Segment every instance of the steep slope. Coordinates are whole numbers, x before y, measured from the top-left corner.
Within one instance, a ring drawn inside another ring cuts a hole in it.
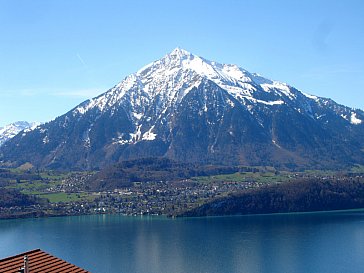
[[[364,163],[363,149],[364,145],[364,112],[337,104],[331,100],[305,94],[287,84],[269,80],[233,65],[229,65],[212,62],[177,48],[165,57],[146,66],[128,77],[105,93],[93,99],[86,101],[62,116],[33,130],[19,134],[0,148],[1,161],[18,165],[27,161],[39,167],[89,169],[101,167],[120,160],[156,156],[165,156],[178,161],[225,164],[270,165],[293,168],[302,167],[341,167],[356,163]]]
[[[31,123],[24,121],[20,121],[12,123],[0,128],[0,146],[6,142],[8,140],[12,138],[20,132],[26,129],[32,128],[38,126],[40,123],[33,122]]]

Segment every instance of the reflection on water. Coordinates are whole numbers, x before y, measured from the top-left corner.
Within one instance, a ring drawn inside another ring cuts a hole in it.
[[[364,211],[359,211],[347,212],[228,217],[168,219],[163,217],[128,217],[116,215],[105,215],[40,219],[8,220],[0,221],[0,257],[5,257],[36,248],[40,248],[95,273],[120,272],[209,272],[241,272],[254,273],[267,272],[271,273],[298,272],[307,273],[364,272]]]

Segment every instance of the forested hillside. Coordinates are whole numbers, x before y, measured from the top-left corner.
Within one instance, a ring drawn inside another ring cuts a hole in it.
[[[181,216],[196,216],[219,215],[252,214],[278,213],[334,210],[360,208],[364,208],[364,179],[359,177],[355,178],[346,178],[319,178],[303,179],[288,183],[284,183],[276,185],[271,185],[255,189],[249,190],[236,194],[214,200],[187,212],[181,213]]]

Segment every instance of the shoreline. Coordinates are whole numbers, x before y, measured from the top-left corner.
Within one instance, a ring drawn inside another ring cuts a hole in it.
[[[364,207],[360,208],[345,209],[329,210],[312,211],[294,212],[289,212],[267,213],[245,214],[235,214],[217,215],[195,216],[165,215],[167,214],[134,214],[112,213],[93,213],[71,214],[54,214],[38,213],[34,216],[35,213],[30,213],[18,215],[11,215],[7,217],[0,216],[0,221],[5,220],[31,219],[51,218],[62,217],[73,217],[86,216],[109,215],[116,215],[130,217],[162,217],[170,219],[181,219],[210,218],[238,217],[246,217],[269,216],[286,216],[293,215],[291,216],[310,215],[315,215],[337,213],[360,212],[364,212]]]

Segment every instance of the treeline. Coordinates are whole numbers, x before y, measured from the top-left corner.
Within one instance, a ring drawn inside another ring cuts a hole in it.
[[[329,179],[321,178],[302,179],[297,181],[268,186],[256,189],[246,191],[223,198],[219,198],[194,209],[182,213],[178,216],[202,216],[215,215],[258,214],[275,213],[298,212],[321,211],[360,208],[364,208],[364,178],[348,178],[332,178]]]
[[[177,162],[166,158],[145,158],[147,159],[142,159],[126,161],[107,167],[99,172],[89,179],[88,186],[88,190],[93,190],[97,191],[102,190],[107,190],[132,186],[134,182],[144,182],[173,181],[191,178],[197,176],[206,176],[222,174],[229,174],[237,172],[254,172],[259,170],[253,167],[238,167],[203,165],[184,163]]]
[[[34,181],[37,180],[42,180],[42,178],[39,174],[32,171],[16,172],[12,171],[9,169],[0,169],[0,187],[6,186],[10,184],[12,181],[16,181],[18,182],[24,180]]]
[[[31,195],[27,195],[20,192],[19,190],[13,189],[0,188],[0,208],[6,208],[18,206],[21,207],[39,204],[46,202],[46,200]]]

